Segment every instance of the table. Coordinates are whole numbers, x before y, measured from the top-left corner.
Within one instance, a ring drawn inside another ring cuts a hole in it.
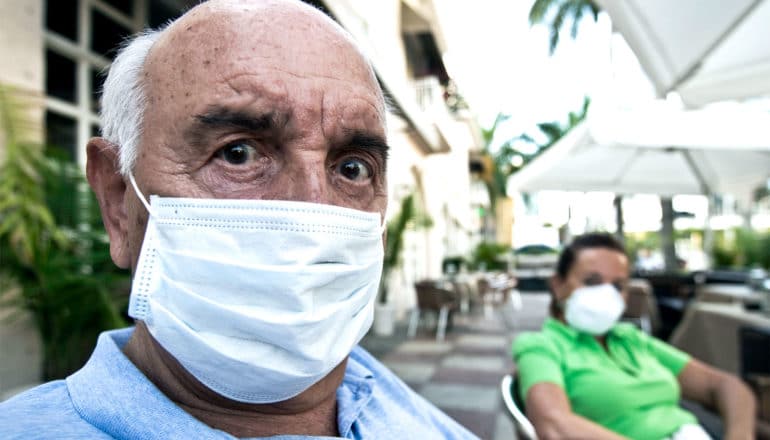
[[[691,301],[682,320],[673,333],[669,341],[673,345],[690,354],[701,361],[733,374],[740,376],[740,352],[739,329],[744,326],[751,326],[770,329],[770,316],[764,312],[745,310],[741,303],[712,303],[700,301]]]
[[[696,287],[696,300],[704,302],[710,302],[748,304],[761,304],[764,300],[765,294],[754,290],[749,286],[741,284],[705,284]]]

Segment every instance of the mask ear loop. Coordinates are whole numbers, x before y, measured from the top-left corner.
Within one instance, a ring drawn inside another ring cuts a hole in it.
[[[134,177],[133,173],[129,173],[129,179],[132,186],[137,196],[142,203],[145,207],[150,215],[154,215],[150,205],[145,198],[142,193],[139,189]]]
[[[384,234],[387,230],[388,212],[390,203],[386,201],[386,205],[379,231],[380,235]]]

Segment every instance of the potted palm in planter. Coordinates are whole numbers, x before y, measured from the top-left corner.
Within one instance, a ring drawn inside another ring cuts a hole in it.
[[[401,202],[399,211],[392,220],[388,222],[386,230],[386,240],[383,264],[383,268],[375,310],[374,323],[373,329],[376,335],[389,336],[393,334],[395,323],[395,310],[392,304],[388,302],[390,280],[393,270],[401,264],[401,252],[403,248],[403,240],[405,231],[411,226],[418,228],[430,227],[432,220],[417,210],[414,200],[414,194],[408,194]]]
[[[31,315],[43,345],[43,380],[62,378],[79,368],[88,357],[101,331],[128,325],[122,313],[128,303],[129,273],[115,267],[110,258],[107,235],[103,227],[95,198],[88,188],[81,170],[76,164],[61,156],[57,157],[52,149],[24,141],[31,124],[25,120],[26,109],[22,102],[13,99],[10,90],[0,84],[0,140],[4,145],[4,156],[0,162],[0,299],[0,310],[12,320],[26,313]]]

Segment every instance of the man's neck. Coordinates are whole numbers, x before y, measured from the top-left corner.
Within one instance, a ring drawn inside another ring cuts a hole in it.
[[[202,384],[188,372],[152,337],[144,323],[139,321],[132,336],[123,349],[125,354],[163,393],[187,412],[213,428],[222,430],[238,437],[263,437],[282,434],[328,436],[338,436],[336,391],[344,376],[346,360],[342,362],[325,377],[297,396],[282,402],[266,404],[251,404],[234,401],[219,395]]]

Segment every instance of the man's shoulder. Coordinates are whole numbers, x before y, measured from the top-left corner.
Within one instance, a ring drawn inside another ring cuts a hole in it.
[[[92,438],[110,438],[81,418],[70,397],[66,382],[62,380],[57,380],[36,387],[21,393],[5,401],[0,403],[0,437],[4,439],[19,439],[50,438],[54,436],[59,439]]]

